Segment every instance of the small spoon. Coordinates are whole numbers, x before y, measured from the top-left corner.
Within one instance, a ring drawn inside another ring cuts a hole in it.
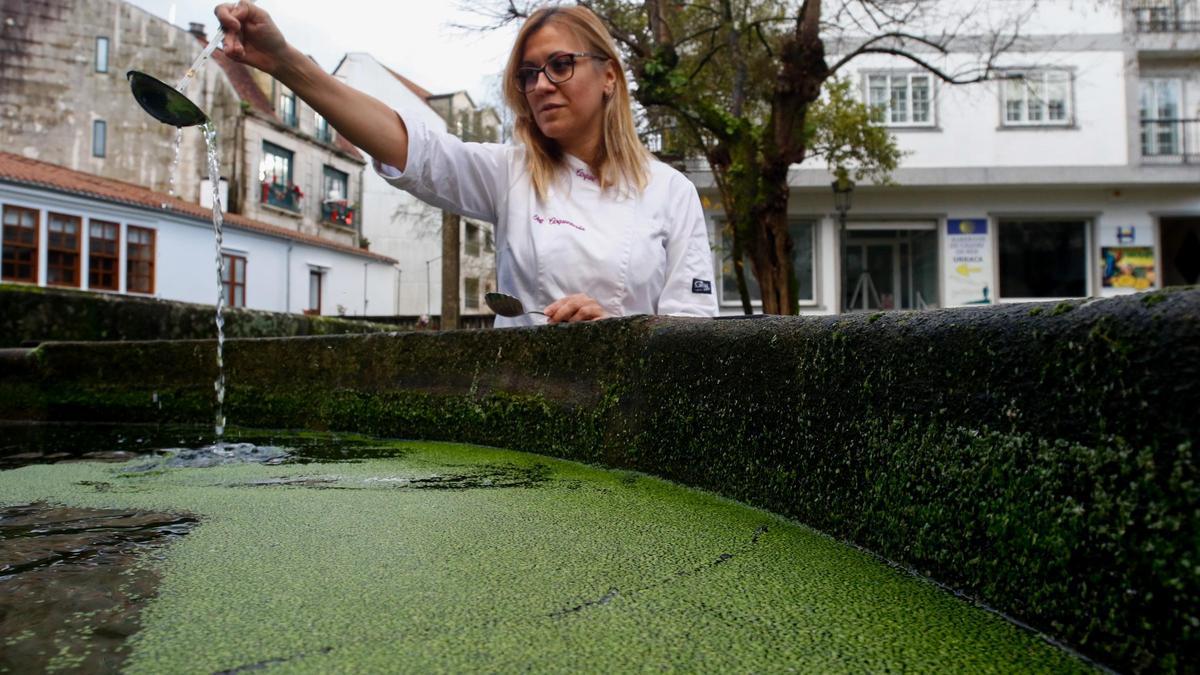
[[[496,292],[488,292],[484,297],[486,305],[499,316],[510,317],[516,317],[525,314],[539,314],[546,316],[544,312],[534,310],[530,311],[525,310],[520,299],[507,294]]]

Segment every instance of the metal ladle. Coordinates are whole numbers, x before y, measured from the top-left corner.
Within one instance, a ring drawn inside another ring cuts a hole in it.
[[[209,119],[199,107],[178,90],[146,73],[131,70],[127,74],[135,99],[145,111],[160,122],[180,128],[203,124]]]
[[[496,292],[488,292],[484,297],[486,305],[499,316],[508,317],[516,317],[525,314],[539,314],[546,316],[544,312],[534,310],[530,311],[526,311],[521,300],[513,296],[507,294]]]
[[[222,42],[225,34],[222,28],[218,27],[206,47],[191,65],[179,83],[173,87],[146,73],[134,70],[128,71],[127,76],[135,99],[145,111],[160,122],[180,128],[203,124],[208,121],[207,115],[183,93],[204,62]],[[253,0],[240,0],[252,5]]]

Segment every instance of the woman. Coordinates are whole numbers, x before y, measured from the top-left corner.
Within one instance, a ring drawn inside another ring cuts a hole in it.
[[[306,101],[348,140],[373,156],[375,169],[390,183],[435,206],[496,224],[498,290],[518,297],[528,309],[542,309],[551,324],[637,314],[716,316],[712,258],[704,219],[696,189],[682,174],[654,159],[637,138],[624,72],[609,32],[591,11],[582,7],[540,9],[527,20],[517,37],[504,75],[505,102],[515,111],[517,145],[467,143],[401,116],[381,102],[336,80],[288,44],[265,11],[253,4],[220,5],[215,12],[225,32],[225,54],[272,75]],[[496,326],[531,325],[535,314],[512,318],[497,317]]]

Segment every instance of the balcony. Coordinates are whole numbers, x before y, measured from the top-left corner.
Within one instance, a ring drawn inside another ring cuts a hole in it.
[[[289,184],[275,183],[261,183],[261,202],[270,206],[299,213],[300,209],[299,201],[304,196],[297,186]]]
[[[356,209],[348,204],[345,200],[329,200],[322,203],[322,213],[321,220],[322,224],[326,224],[341,227],[353,228],[355,225]]]
[[[1161,164],[1190,164],[1200,161],[1200,119],[1148,119],[1141,121],[1141,141],[1143,162]]]
[[[1137,33],[1191,33],[1200,32],[1200,19],[1194,5],[1182,5],[1178,7],[1152,7],[1134,8],[1133,13]]]

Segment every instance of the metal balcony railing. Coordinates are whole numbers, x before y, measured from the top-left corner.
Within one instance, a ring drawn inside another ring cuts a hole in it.
[[[1195,5],[1183,4],[1175,7],[1166,6],[1162,7],[1143,7],[1133,9],[1137,33],[1167,33],[1200,32],[1200,14],[1197,10]]]
[[[1145,161],[1173,163],[1192,163],[1200,161],[1200,119],[1143,119],[1141,123],[1141,133],[1142,155]]]

